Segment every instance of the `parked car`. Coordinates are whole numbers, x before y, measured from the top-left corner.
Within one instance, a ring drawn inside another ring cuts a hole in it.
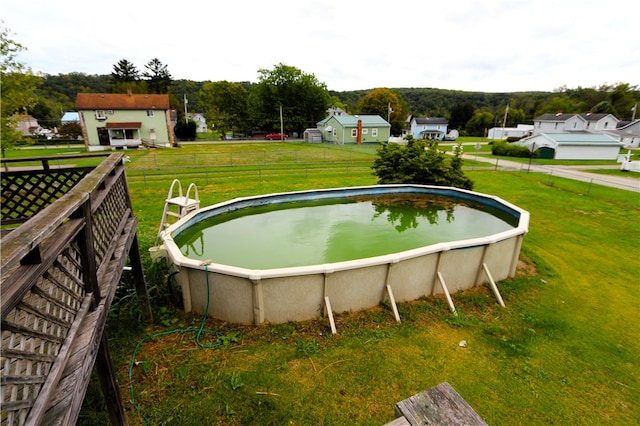
[[[269,140],[284,140],[288,139],[288,135],[287,134],[275,133],[271,133],[266,135],[266,139]]]

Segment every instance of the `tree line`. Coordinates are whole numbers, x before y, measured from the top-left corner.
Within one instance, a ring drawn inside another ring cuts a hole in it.
[[[63,112],[74,111],[77,93],[160,93],[169,95],[170,104],[178,113],[179,123],[184,122],[184,111],[203,113],[210,127],[223,135],[229,132],[247,134],[257,131],[279,131],[282,123],[285,132],[301,134],[307,128],[316,127],[316,123],[326,117],[328,107],[339,107],[351,114],[377,114],[389,121],[394,135],[400,135],[406,127],[408,117],[445,117],[449,122],[449,128],[456,129],[463,135],[483,136],[486,129],[502,125],[513,126],[519,123],[530,123],[540,114],[561,111],[567,113],[602,112],[611,113],[622,120],[632,119],[631,109],[640,101],[640,88],[626,83],[606,84],[591,88],[559,88],[551,92],[521,92],[499,93],[475,92],[428,88],[376,88],[352,91],[331,91],[313,75],[281,62],[270,69],[258,69],[258,82],[200,81],[173,79],[168,66],[154,57],[141,68],[124,58],[115,63],[110,74],[98,75],[75,73],[52,75],[35,73],[15,59],[17,53],[27,48],[12,40],[9,30],[2,26],[0,33],[2,107],[3,147],[6,135],[19,137],[7,130],[11,115],[27,113],[37,119],[42,127],[51,128],[59,126]]]
[[[558,88],[552,92],[532,91],[498,93],[461,91],[433,88],[401,88],[342,91],[330,91],[312,75],[290,66],[280,64],[269,70],[259,69],[259,82],[196,81],[179,79],[162,81],[161,87],[170,97],[172,107],[182,113],[184,99],[188,99],[188,111],[202,113],[215,128],[244,133],[261,126],[267,132],[278,128],[280,100],[291,131],[302,131],[307,127],[312,127],[325,116],[327,107],[338,106],[352,114],[377,113],[391,122],[393,134],[400,134],[409,114],[418,117],[446,117],[450,128],[458,129],[463,134],[482,136],[485,129],[502,126],[506,109],[509,104],[505,125],[532,124],[535,117],[545,113],[573,113],[600,112],[611,113],[621,120],[632,120],[632,107],[640,101],[640,87],[626,83],[604,84],[598,87]],[[53,75],[44,75],[37,94],[42,97],[31,114],[45,123],[55,124],[60,117],[60,111],[73,111],[77,92],[125,92],[132,83],[120,81],[115,85],[113,74],[89,75],[81,73]],[[137,80],[134,93],[159,93],[156,85],[144,84],[144,80]],[[291,87],[275,86],[283,78],[292,83]],[[319,96],[318,105],[314,106],[313,96]],[[301,114],[304,109],[314,114]],[[278,93],[268,87],[278,87]],[[303,98],[297,99],[295,93],[301,94]],[[390,103],[392,114],[387,114]]]

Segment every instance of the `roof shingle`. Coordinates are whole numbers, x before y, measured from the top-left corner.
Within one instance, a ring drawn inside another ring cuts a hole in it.
[[[169,96],[165,94],[118,94],[96,93],[78,93],[76,100],[76,109],[81,110],[165,110],[169,109]]]

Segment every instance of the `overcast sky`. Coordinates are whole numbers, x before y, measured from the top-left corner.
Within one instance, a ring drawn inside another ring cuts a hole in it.
[[[28,48],[17,57],[34,71],[49,74],[76,72],[91,74],[109,74],[120,59],[128,59],[142,72],[150,59],[157,58],[165,64],[174,79],[258,82],[258,69],[271,69],[280,62],[312,74],[330,90],[343,91],[379,88],[421,87],[488,92],[507,92],[532,90],[551,91],[560,87],[595,87],[622,82],[640,86],[640,20],[634,1],[617,0],[597,1],[550,0],[520,1],[492,0],[400,0],[383,2],[375,0],[201,0],[179,1],[111,0],[103,2],[39,0],[19,1],[1,0],[0,18],[11,32],[11,38]]]

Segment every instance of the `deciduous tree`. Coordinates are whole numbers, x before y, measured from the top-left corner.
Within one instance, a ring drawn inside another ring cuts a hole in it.
[[[42,79],[32,73],[30,69],[17,60],[17,55],[26,48],[19,43],[11,39],[12,35],[9,29],[0,23],[0,92],[2,96],[2,105],[0,113],[1,151],[4,158],[5,150],[12,147],[17,142],[23,139],[22,135],[16,130],[16,123],[12,117],[17,113],[28,112],[37,102],[36,90]]]
[[[466,124],[472,117],[475,110],[474,105],[470,102],[462,102],[454,105],[450,112],[449,124],[449,128],[461,130],[465,129]]]
[[[223,138],[228,131],[237,131],[246,132],[250,127],[248,119],[248,91],[240,83],[231,83],[227,81],[212,82],[205,83],[199,93],[200,104],[204,106],[206,110],[205,114],[208,122],[214,125],[216,129],[221,131]]]
[[[494,126],[494,116],[491,112],[479,110],[476,110],[471,118],[468,122],[465,128],[467,134],[474,136],[485,136],[485,130],[486,130]]]
[[[405,127],[405,121],[408,111],[408,107],[400,95],[390,89],[384,88],[377,88],[366,94],[360,101],[358,107],[359,113],[364,114],[369,114],[378,115],[388,121],[391,125],[391,133],[397,135],[401,134]]]
[[[284,127],[286,133],[297,132],[302,133],[307,127],[315,127],[317,122],[326,116],[326,111],[332,101],[325,84],[320,82],[313,74],[307,74],[297,68],[280,63],[271,70],[265,69],[259,69],[259,82],[252,87],[249,97],[250,114],[255,126],[263,130],[280,130],[280,108],[282,108]]]
[[[394,143],[382,144],[378,147],[377,156],[374,162],[373,168],[380,184],[405,183],[426,184],[430,185],[451,186],[472,190],[474,184],[472,180],[465,176],[462,170],[462,149],[457,149],[450,159],[444,152],[438,149],[438,142],[434,140],[427,140],[409,138],[408,143],[404,145]]]

